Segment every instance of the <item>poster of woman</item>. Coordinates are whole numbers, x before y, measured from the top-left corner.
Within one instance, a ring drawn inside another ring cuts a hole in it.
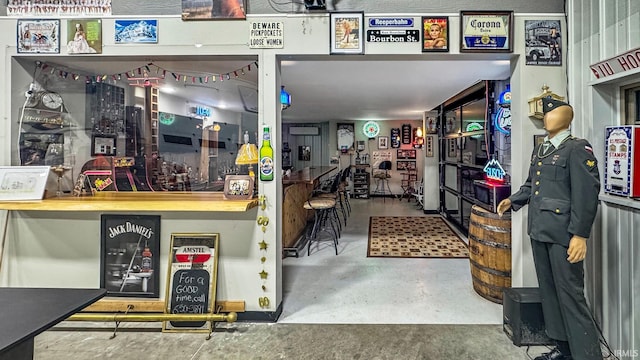
[[[67,54],[98,54],[102,52],[102,43],[101,20],[68,20],[67,25]]]
[[[201,20],[224,19],[246,19],[245,4],[245,0],[182,0],[182,20]]]
[[[551,66],[562,66],[562,56],[561,25],[559,20],[525,20],[525,47],[526,65]]]
[[[440,51],[445,52],[449,50],[448,43],[448,17],[422,17],[423,37],[423,44],[422,51],[425,52]]]

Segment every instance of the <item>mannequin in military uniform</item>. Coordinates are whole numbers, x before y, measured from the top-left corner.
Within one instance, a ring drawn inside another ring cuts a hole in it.
[[[516,211],[528,203],[528,233],[531,239],[533,256],[538,280],[547,335],[557,341],[557,347],[550,352],[537,356],[535,360],[602,360],[597,331],[584,296],[584,276],[583,261],[586,255],[586,245],[597,210],[600,185],[597,163],[590,144],[585,140],[572,137],[569,129],[573,116],[573,108],[567,103],[550,98],[543,98],[544,126],[548,134],[544,143],[534,148],[527,180],[518,191],[497,205],[499,215],[510,209]]]

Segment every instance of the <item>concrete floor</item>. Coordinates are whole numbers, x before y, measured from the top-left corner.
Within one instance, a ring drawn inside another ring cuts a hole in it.
[[[159,358],[188,359],[222,358],[227,359],[513,359],[529,359],[525,348],[515,347],[502,331],[502,307],[479,296],[473,291],[468,259],[399,259],[366,257],[369,216],[395,215],[418,216],[423,215],[413,202],[374,198],[367,200],[351,200],[353,211],[340,239],[339,253],[336,257],[331,241],[313,245],[311,256],[284,259],[284,295],[283,312],[278,323],[249,323],[219,324],[212,338],[208,341],[205,334],[181,333],[159,333],[160,324],[124,324],[116,337],[111,339],[110,324],[66,322],[36,337],[35,359],[155,359]],[[530,351],[532,357],[547,349],[537,348]],[[81,326],[83,331],[73,331]]]

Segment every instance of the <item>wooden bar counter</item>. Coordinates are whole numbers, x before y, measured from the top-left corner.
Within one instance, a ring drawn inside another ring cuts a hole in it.
[[[240,200],[228,200],[223,198],[223,192],[201,193],[193,192],[105,192],[90,196],[77,197],[71,196],[55,197],[34,201],[22,201],[0,202],[0,210],[52,211],[149,211],[230,212],[244,212],[258,205],[258,199]]]
[[[321,178],[337,169],[335,166],[320,166],[318,167],[308,167],[291,173],[291,175],[283,177],[283,206],[282,210],[283,222],[283,229],[282,236],[283,248],[285,252],[294,251],[297,256],[296,244],[303,233],[309,218],[313,216],[313,211],[303,209],[304,202],[310,197],[313,190],[319,183]]]

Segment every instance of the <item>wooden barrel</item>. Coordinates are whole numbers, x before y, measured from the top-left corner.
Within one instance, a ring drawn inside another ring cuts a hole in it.
[[[509,212],[501,217],[474,204],[471,212],[469,232],[469,255],[473,287],[478,294],[491,301],[502,304],[503,296],[503,290],[511,287],[511,220]]]

